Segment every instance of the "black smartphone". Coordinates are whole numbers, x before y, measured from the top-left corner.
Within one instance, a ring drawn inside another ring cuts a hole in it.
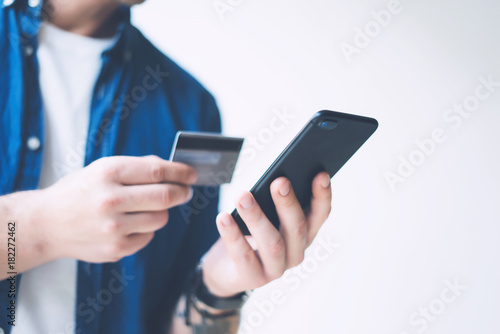
[[[326,171],[332,178],[375,131],[379,125],[375,119],[344,113],[324,110],[316,113],[306,125],[283,151],[257,182],[250,191],[265,214],[275,227],[279,230],[279,220],[270,191],[270,185],[276,178],[284,176],[289,179],[300,204],[305,211],[309,210],[312,193],[312,181],[319,172]],[[250,235],[249,231],[236,209],[231,213],[244,235]]]

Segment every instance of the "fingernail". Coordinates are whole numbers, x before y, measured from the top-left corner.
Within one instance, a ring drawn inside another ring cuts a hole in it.
[[[323,180],[321,182],[321,186],[326,189],[327,188],[329,188],[330,184],[330,180],[329,176],[324,175]]]
[[[252,207],[254,204],[254,202],[253,198],[250,194],[246,194],[240,201],[240,205],[245,209],[248,209]]]
[[[192,199],[193,197],[193,193],[194,195],[193,188],[191,187],[187,187],[189,188],[188,197],[188,201]]]
[[[231,221],[228,216],[224,214],[225,215],[222,215],[220,219],[221,219],[222,224],[227,227],[230,226],[231,222]]]
[[[287,179],[287,181],[283,182],[284,183],[279,189],[279,191],[280,195],[284,197],[285,196],[289,194],[290,190],[290,183]]]

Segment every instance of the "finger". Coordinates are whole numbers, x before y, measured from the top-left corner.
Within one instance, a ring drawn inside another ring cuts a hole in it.
[[[253,236],[258,248],[260,257],[264,267],[264,271],[268,279],[272,280],[281,277],[286,268],[286,262],[285,242],[282,236],[267,218],[255,200],[251,193],[246,192],[238,201],[236,207],[239,214]]]
[[[312,185],[312,189],[311,210],[308,217],[309,222],[308,241],[308,245],[312,242],[322,225],[329,216],[331,209],[331,203],[332,199],[330,178],[329,174],[325,172],[320,172],[314,179]]]
[[[284,177],[280,177],[271,183],[271,193],[278,215],[280,223],[280,231],[285,240],[286,246],[286,268],[295,267],[303,261],[306,247],[307,249],[308,223],[303,210],[295,195],[290,181]]]
[[[148,233],[140,233],[134,234],[127,236],[127,240],[128,246],[126,251],[123,256],[126,256],[134,254],[148,245],[152,240],[154,236],[154,232],[150,232]]]
[[[151,184],[147,185],[121,186],[108,194],[104,194],[99,204],[100,208],[104,211],[109,212],[136,212],[159,211],[165,210],[185,203],[191,199],[193,192],[191,187],[172,184]]]
[[[105,251],[108,255],[108,261],[117,261],[126,256],[134,254],[138,251],[146,246],[152,240],[154,236],[153,231],[148,233],[138,233],[127,236],[118,241],[112,242],[108,244],[103,246]]]
[[[165,211],[138,212],[130,213],[126,213],[122,215],[122,230],[124,234],[128,235],[136,233],[143,233],[154,232],[162,228],[167,224],[168,220],[168,211],[164,210]]]
[[[101,170],[104,177],[113,181],[126,185],[150,184],[155,183],[175,183],[179,184],[190,185],[196,182],[197,176],[195,169],[185,164],[181,163],[167,161],[155,156],[141,157],[119,156],[121,157],[111,157],[103,159]]]
[[[250,288],[255,288],[255,286],[261,286],[267,283],[265,276],[263,267],[261,262],[232,217],[232,216],[226,213],[220,213],[216,220],[218,230],[223,241],[233,261],[240,276],[251,282],[253,286]]]

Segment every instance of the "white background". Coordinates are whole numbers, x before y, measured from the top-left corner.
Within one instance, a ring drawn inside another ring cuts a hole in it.
[[[340,245],[326,259],[310,253],[300,274],[292,272],[289,280],[277,281],[255,292],[246,306],[243,321],[247,326],[241,333],[439,333],[500,333],[500,188],[498,146],[500,139],[500,86],[458,127],[442,118],[447,110],[469,98],[480,83],[478,78],[491,76],[500,83],[500,1],[401,0],[401,11],[348,62],[340,47],[343,42],[352,44],[357,28],[363,29],[374,20],[370,12],[387,8],[388,1],[332,1],[324,0],[294,1],[232,0],[233,10],[224,13],[222,21],[210,0],[149,0],[134,10],[134,23],[161,49],[200,80],[217,98],[222,113],[225,134],[264,139],[248,149],[258,149],[256,156],[242,159],[233,183],[225,188],[221,209],[231,211],[235,194],[251,187],[264,170],[316,110],[329,109],[374,117],[381,123],[378,131],[333,179],[333,212],[318,236],[324,245],[330,239]],[[391,190],[385,176],[387,172],[397,173],[401,157],[419,157],[417,142],[426,139],[439,127],[446,137],[404,181]],[[467,287],[450,303],[443,303],[441,296],[447,280]],[[268,134],[276,109],[294,116],[284,128]],[[271,294],[284,293],[279,304],[272,303]],[[431,308],[428,320],[420,316],[421,308]],[[410,324],[412,314],[419,322]]]

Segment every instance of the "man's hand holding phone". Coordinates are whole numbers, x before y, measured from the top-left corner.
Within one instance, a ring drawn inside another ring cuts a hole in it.
[[[305,213],[298,201],[289,180],[283,177],[278,178],[271,183],[271,195],[279,217],[280,225],[279,231],[267,218],[250,192],[246,192],[239,197],[236,207],[241,217],[247,226],[252,236],[244,236],[240,229],[232,216],[227,213],[220,213],[217,219],[217,226],[221,236],[206,255],[203,262],[204,282],[212,294],[222,297],[228,297],[243,291],[254,289],[262,286],[282,276],[285,271],[303,262],[305,249],[310,245],[331,211],[331,192],[330,177],[328,173],[322,172],[315,177],[312,183],[312,194],[310,211]]]
[[[216,222],[222,238],[212,248],[205,258],[203,266],[203,277],[205,284],[212,293],[221,297],[227,297],[246,290],[254,289],[282,276],[284,271],[301,263],[304,258],[304,253],[327,218],[331,209],[331,197],[330,180],[374,132],[378,125],[376,119],[325,110],[315,113],[314,116],[283,151],[249,192],[240,197],[232,214],[221,213]],[[297,193],[292,189],[293,184]]]

